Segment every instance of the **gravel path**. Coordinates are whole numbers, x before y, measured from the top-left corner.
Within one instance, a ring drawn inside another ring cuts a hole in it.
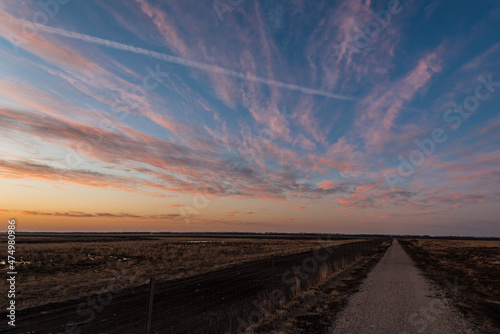
[[[438,333],[442,334],[475,333],[457,311],[452,308],[446,300],[442,298],[443,292],[437,288],[422,276],[409,257],[395,239],[392,245],[363,283],[359,291],[350,298],[347,306],[339,315],[330,330],[330,334],[352,333],[389,334]]]

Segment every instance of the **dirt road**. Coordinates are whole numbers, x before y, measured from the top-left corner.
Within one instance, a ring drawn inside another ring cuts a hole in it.
[[[359,291],[351,297],[345,310],[340,313],[330,330],[330,334],[352,333],[389,334],[440,333],[445,334],[450,333],[476,333],[447,300],[442,297],[443,293],[423,277],[410,258],[395,239],[392,245],[363,283]]]

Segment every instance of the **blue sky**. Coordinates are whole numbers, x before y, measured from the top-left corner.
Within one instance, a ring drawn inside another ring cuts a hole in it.
[[[0,213],[21,218],[26,230],[181,231],[252,231],[498,235],[500,99],[500,5],[495,1],[248,1],[128,1],[118,2],[50,0],[44,1],[3,1],[0,5],[0,174],[3,190]]]

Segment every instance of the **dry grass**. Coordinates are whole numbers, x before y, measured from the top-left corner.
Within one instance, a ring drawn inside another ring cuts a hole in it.
[[[451,268],[464,265],[462,271],[470,277],[481,277],[483,272],[494,271],[498,271],[500,262],[500,253],[495,250],[500,250],[500,241],[464,240],[436,240],[418,239],[418,244],[437,258],[439,258],[440,263],[445,267],[447,266]],[[464,256],[458,263],[456,260],[461,258],[454,257],[461,254]],[[467,266],[463,264],[468,263]]]
[[[391,243],[387,241],[370,255],[357,257],[351,264],[340,260],[333,272],[324,267],[318,269],[320,279],[316,282],[308,282],[306,289],[294,295],[292,300],[281,305],[275,313],[268,315],[262,324],[254,329],[254,333],[279,334],[287,333],[291,334],[300,333],[326,333],[336,315],[342,308],[349,296],[356,291],[362,281],[383,255]]]
[[[480,240],[438,240],[422,239],[418,239],[418,242],[424,246],[433,248],[434,247],[440,248],[453,247],[460,247],[458,248],[467,247],[495,247],[500,248],[500,241]]]
[[[163,237],[124,238],[102,237],[72,237],[70,242],[63,237],[36,237],[18,236],[16,248],[16,265],[18,273],[17,298],[19,309],[23,309],[90,295],[99,291],[117,279],[119,275],[129,275],[133,277],[131,286],[143,285],[152,275],[156,275],[158,281],[162,281],[186,277],[226,267],[234,264],[266,257],[272,254],[289,254],[320,247],[318,240],[300,240],[243,238]],[[359,240],[333,240],[328,244],[337,244]],[[0,307],[6,307],[6,298],[2,296]]]
[[[446,282],[453,283],[455,278],[463,290],[452,291],[448,297],[453,298],[457,307],[467,316],[474,320],[481,329],[481,333],[497,333],[500,328],[500,319],[498,315],[500,311],[500,241],[437,240],[418,239],[420,240],[400,241],[418,265],[428,277],[444,287],[446,292],[449,288]]]

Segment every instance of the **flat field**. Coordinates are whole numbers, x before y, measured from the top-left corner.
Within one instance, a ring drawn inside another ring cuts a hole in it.
[[[187,277],[228,267],[240,263],[265,258],[272,254],[279,255],[297,253],[324,246],[353,242],[361,239],[332,239],[326,242],[313,237],[246,237],[203,235],[178,236],[134,235],[66,235],[38,236],[18,235],[16,239],[16,266],[18,274],[16,297],[19,310],[75,299],[94,294],[117,281],[117,277],[126,276],[133,277],[128,283],[131,287],[144,285],[154,274],[158,282]],[[6,297],[1,296],[0,308],[6,307]],[[6,272],[5,266],[3,264],[1,271]]]
[[[500,241],[472,240],[449,240],[419,239],[417,240],[400,240],[400,242],[422,271],[431,279],[443,287],[447,295],[464,315],[470,319],[480,328],[482,333],[500,333]]]

